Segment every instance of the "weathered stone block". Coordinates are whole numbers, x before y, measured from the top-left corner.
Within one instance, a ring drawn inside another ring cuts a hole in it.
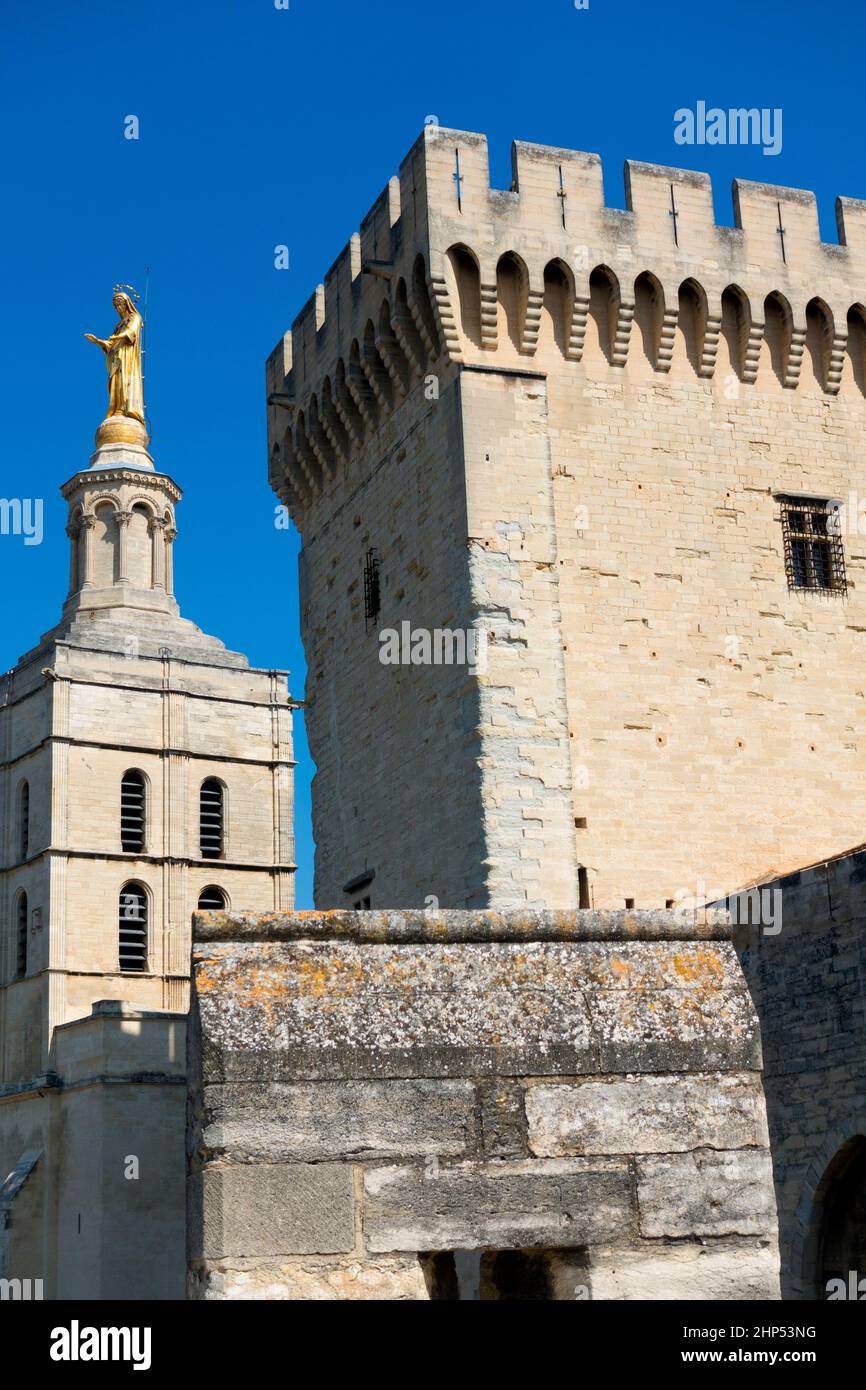
[[[354,1208],[352,1168],[347,1164],[309,1164],[244,1165],[226,1169],[208,1169],[193,1178],[193,1206],[200,1206],[200,1227],[192,1212],[191,1255],[209,1260],[232,1256],[260,1256],[309,1253],[340,1253],[354,1248]]]
[[[752,1242],[715,1248],[692,1244],[671,1246],[656,1250],[593,1250],[591,1262],[590,1280],[592,1300],[634,1300],[711,1301],[737,1299],[770,1300],[779,1298],[779,1260],[774,1246]]]
[[[211,1086],[205,1091],[204,1149],[236,1161],[365,1157],[369,1158],[421,1154],[458,1155],[464,1153],[474,1118],[475,1087],[468,1081],[419,1080],[411,1081],[322,1082],[308,1085],[267,1084]]]
[[[530,1084],[525,1097],[531,1151],[540,1156],[614,1153],[664,1153],[703,1148],[731,1149],[767,1143],[763,1097],[757,1077],[708,1075],[704,1076],[636,1076],[577,1084]]]
[[[411,1166],[381,1167],[366,1171],[364,1229],[367,1248],[373,1252],[549,1246],[570,1247],[626,1235],[633,1227],[633,1213],[627,1162],[621,1161],[574,1161],[539,1160],[478,1164],[468,1163],[432,1170]]]
[[[430,1296],[421,1261],[415,1255],[388,1255],[360,1260],[356,1258],[324,1259],[303,1258],[275,1261],[231,1260],[222,1262],[220,1269],[211,1271],[191,1289],[190,1296],[207,1300],[248,1301],[312,1300],[317,1301],[426,1301]]]
[[[518,1082],[506,1080],[483,1082],[479,1088],[481,1123],[481,1146],[485,1158],[525,1157],[528,1153],[527,1132],[527,1123],[522,1086]]]
[[[639,1159],[637,1163],[638,1179],[637,1185],[641,1235],[649,1237],[662,1237],[742,1235],[775,1235],[775,1215],[770,1158],[765,1150],[743,1150],[724,1153],[707,1151]]]
[[[731,942],[669,938],[676,914],[660,914],[654,938],[612,942],[585,937],[582,914],[573,913],[569,939],[487,943],[444,940],[432,945],[361,944],[340,939],[217,942],[197,947],[196,994],[203,1035],[202,1062],[205,1082],[520,1075],[575,1075],[604,1072],[744,1070],[758,1065],[759,1039],[753,1010]],[[484,914],[452,914],[472,919]]]

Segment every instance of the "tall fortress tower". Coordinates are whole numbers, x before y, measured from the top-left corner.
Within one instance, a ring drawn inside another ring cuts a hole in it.
[[[110,413],[97,431],[95,452],[61,489],[69,507],[70,583],[60,622],[0,680],[0,1165],[11,1177],[0,1190],[0,1276],[10,1258],[16,1274],[46,1279],[46,1296],[177,1297],[183,1286],[183,1087],[192,915],[195,909],[272,911],[293,906],[292,706],[284,672],[259,669],[181,616],[172,586],[179,488],[148,453],[138,362],[131,361],[142,325],[128,296],[115,294],[118,326],[103,346],[109,359]],[[140,1179],[128,1182],[123,1160],[130,1154],[140,1163]]]
[[[866,203],[838,199],[839,245],[822,242],[812,193],[735,181],[733,227],[717,225],[706,174],[627,162],[625,211],[604,206],[601,162],[593,154],[515,143],[511,189],[491,189],[485,137],[428,126],[267,363],[270,477],[301,531],[302,625],[309,665],[308,726],[315,764],[316,903],[321,907],[520,907],[659,907],[743,885],[768,872],[815,861],[861,839],[866,807],[863,646],[866,623],[863,439],[866,402]],[[455,635],[487,631],[486,661],[453,661]],[[384,631],[399,633],[407,662],[382,662]],[[450,633],[439,663],[425,660],[423,634]]]

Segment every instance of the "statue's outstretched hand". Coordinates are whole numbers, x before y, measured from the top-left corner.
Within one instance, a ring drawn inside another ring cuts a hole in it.
[[[84,335],[86,339],[98,345],[106,351],[107,345],[105,341],[100,339],[94,335],[86,332]]]

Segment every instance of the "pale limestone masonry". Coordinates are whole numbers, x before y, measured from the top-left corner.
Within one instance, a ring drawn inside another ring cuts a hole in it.
[[[826,1298],[828,1280],[866,1271],[866,906],[866,850],[862,845],[830,860],[761,882],[760,892],[780,894],[782,931],[775,935],[743,929],[737,935],[743,967],[760,1021],[764,1062],[763,1083],[767,1106],[779,1222],[783,1298]]]
[[[834,853],[866,813],[862,655],[866,618],[866,478],[862,458],[866,381],[866,203],[838,200],[839,245],[822,243],[812,193],[735,181],[732,227],[716,225],[707,175],[628,162],[625,210],[606,207],[596,155],[516,143],[511,190],[491,189],[485,138],[429,126],[267,363],[271,480],[301,530],[302,625],[308,660],[308,728],[315,763],[316,904],[349,908],[363,893],[375,907],[549,906],[653,906],[721,892],[770,867]],[[843,501],[846,590],[823,594],[788,588],[778,496],[786,493]],[[489,629],[487,667],[381,664],[378,633],[407,621],[413,629]],[[381,611],[365,624],[364,566],[371,549],[378,560]],[[808,814],[791,814],[791,795],[808,789]]]
[[[41,1155],[5,1215],[11,1264],[45,1280],[47,1297],[71,1288],[84,1297],[178,1297],[183,1284],[182,1111],[177,1108],[184,1067],[182,1018],[188,1006],[191,916],[204,890],[218,888],[224,905],[240,910],[283,911],[294,903],[291,705],[284,672],[251,669],[247,660],[181,617],[172,586],[172,554],[179,489],[139,445],[103,445],[62,490],[69,504],[70,588],[60,622],[0,682],[0,1183],[28,1152]],[[147,901],[144,969],[125,969],[120,958],[121,914],[131,888],[138,885]],[[65,1064],[75,1050],[68,1030],[90,1037],[94,1004],[103,1010],[117,1000],[132,1012],[113,1023],[90,1072]],[[121,781],[130,770],[141,774],[145,790],[142,846],[125,850],[121,835]],[[205,780],[215,778],[223,790],[222,839],[217,857],[204,857],[200,835],[200,795]],[[147,1137],[147,1182],[125,1181],[116,1152],[138,1154]],[[129,1034],[139,1038],[140,1060],[120,1055]],[[147,1019],[175,1019],[174,1031],[149,1026]],[[151,1202],[152,1239],[141,1232]],[[138,1249],[142,1263],[119,1257]],[[153,1038],[171,1047],[161,1058]]]
[[[774,1299],[779,1293],[775,1214],[756,1018],[733,948],[726,913],[364,912],[198,917],[194,943],[194,987],[190,1022],[188,1231],[189,1297],[212,1299],[469,1299],[479,1278],[482,1298],[613,1299]]]
[[[176,1013],[139,1009],[115,1000],[96,1001],[88,1018],[61,1025],[55,1031],[54,1074],[0,1093],[0,1151],[4,1179],[25,1156],[33,1165],[21,1187],[0,1185],[0,1278],[43,1279],[45,1299],[183,1299],[184,1291],[185,1184],[184,1179],[185,1047],[186,1017]],[[137,1175],[130,1169],[130,1155],[138,1161]]]

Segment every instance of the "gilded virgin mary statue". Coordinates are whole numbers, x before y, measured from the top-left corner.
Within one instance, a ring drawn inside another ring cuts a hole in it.
[[[119,318],[109,338],[101,339],[90,333],[84,334],[87,339],[101,347],[105,355],[108,375],[109,406],[106,418],[97,435],[97,444],[113,439],[146,440],[143,393],[141,347],[142,319],[134,304],[135,291],[130,286],[115,286],[112,302]],[[140,431],[134,425],[124,428],[122,421],[113,417],[124,417],[141,425]]]

